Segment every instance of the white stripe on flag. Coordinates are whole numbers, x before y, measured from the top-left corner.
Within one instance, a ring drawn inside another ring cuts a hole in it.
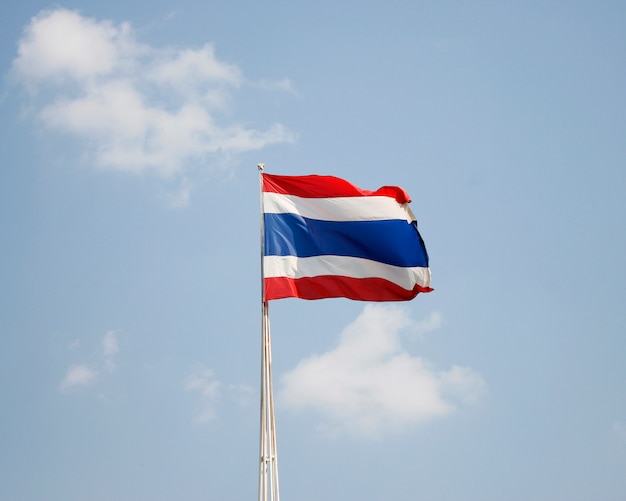
[[[384,196],[355,197],[317,198],[306,198],[269,192],[264,192],[263,197],[264,212],[277,214],[290,213],[311,219],[331,221],[356,221],[379,220],[405,220],[409,222],[415,221],[415,217],[407,204],[400,204],[395,199]]]
[[[407,290],[412,290],[415,284],[425,287],[430,287],[430,269],[422,267],[399,267],[361,258],[325,255],[304,258],[293,256],[264,256],[264,278],[281,277],[298,278],[335,275],[356,278],[381,278],[394,283]]]

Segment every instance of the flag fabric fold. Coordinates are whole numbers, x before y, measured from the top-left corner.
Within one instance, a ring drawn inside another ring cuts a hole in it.
[[[427,249],[417,229],[417,222],[409,207],[410,197],[402,188],[387,185],[375,191],[363,190],[342,179],[330,176],[287,176],[262,174],[262,195],[264,235],[263,250],[263,271],[265,300],[293,297],[311,300],[338,297],[367,301],[400,301],[413,299],[419,292],[431,292]]]

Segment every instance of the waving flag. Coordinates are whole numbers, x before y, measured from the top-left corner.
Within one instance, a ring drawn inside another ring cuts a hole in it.
[[[431,292],[427,252],[417,228],[417,222],[409,207],[410,197],[401,187],[385,186],[374,192],[361,189],[342,179],[330,176],[286,176],[262,174],[264,240],[263,259],[263,273],[266,300],[294,297],[306,299],[317,299],[339,297],[367,301],[400,301],[413,299],[419,292]]]

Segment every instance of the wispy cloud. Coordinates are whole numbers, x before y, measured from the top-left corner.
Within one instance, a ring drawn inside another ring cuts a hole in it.
[[[115,369],[115,357],[119,350],[119,346],[117,336],[115,331],[108,331],[104,336],[102,340],[102,346],[104,358],[104,365],[110,370]]]
[[[226,402],[232,402],[241,407],[247,407],[254,401],[256,404],[256,395],[251,387],[245,384],[239,384],[225,383],[216,378],[213,370],[201,365],[189,373],[185,380],[184,386],[185,390],[195,394],[197,398],[196,409],[193,418],[193,422],[197,424],[205,424],[214,421],[218,418],[218,406]]]
[[[78,339],[76,339],[71,342],[70,342],[68,346],[68,350],[72,351],[77,350],[80,346],[80,340]]]
[[[263,89],[275,91],[287,92],[296,96],[298,95],[290,80],[288,78],[284,78],[279,80],[263,80],[258,83],[258,86]]]
[[[236,403],[240,406],[245,407],[253,403],[257,403],[258,397],[251,386],[244,384],[230,384],[228,387],[230,393]]]
[[[315,412],[324,419],[323,428],[332,433],[346,433],[358,435],[378,436],[387,432],[399,431],[415,423],[447,415],[455,410],[476,400],[484,390],[485,384],[481,376],[470,368],[455,366],[445,371],[437,370],[421,357],[412,356],[402,348],[399,335],[400,330],[415,328],[405,311],[395,307],[368,305],[357,319],[342,332],[338,346],[331,351],[302,360],[297,366],[282,377],[281,400],[292,409]],[[437,322],[430,320],[428,326]]]
[[[177,190],[169,194],[168,200],[170,207],[175,208],[183,208],[189,205],[191,192],[193,187],[192,183],[189,179],[185,177],[181,181]]]
[[[615,421],[613,424],[612,429],[613,433],[617,436],[619,440],[626,444],[626,423],[619,421]]]
[[[98,352],[97,361],[89,364],[85,363],[77,363],[73,364],[68,368],[64,377],[59,386],[60,391],[64,393],[85,388],[91,385],[102,378],[104,369],[109,372],[115,370],[115,358],[119,350],[119,344],[116,332],[112,330],[105,333],[101,340]],[[80,345],[80,340],[76,339],[70,345],[71,351],[76,351]]]
[[[84,364],[77,364],[69,367],[60,385],[60,390],[63,392],[67,392],[83,388],[91,384],[96,380],[98,373],[94,368]]]
[[[441,328],[443,324],[443,318],[441,312],[434,311],[424,320],[414,323],[414,328],[416,332],[421,333],[425,333],[437,330]]]
[[[262,148],[271,144],[294,141],[294,134],[281,124],[270,124],[264,129],[256,129],[228,120],[220,122],[220,112],[226,111],[234,93],[243,83],[242,71],[236,66],[219,60],[211,43],[199,48],[155,48],[138,41],[130,24],[96,20],[67,9],[41,11],[26,27],[18,45],[18,54],[13,63],[13,75],[29,92],[38,119],[51,130],[85,140],[91,147],[89,153],[94,163],[102,168],[131,172],[153,172],[163,176],[179,175],[195,164],[219,157]],[[292,93],[291,85],[287,79],[279,82],[279,87]],[[183,204],[188,190],[181,194]]]
[[[200,394],[200,401],[199,408],[194,417],[195,423],[205,423],[216,419],[216,404],[220,397],[222,382],[214,378],[213,370],[201,367],[189,374],[185,382],[185,390]]]

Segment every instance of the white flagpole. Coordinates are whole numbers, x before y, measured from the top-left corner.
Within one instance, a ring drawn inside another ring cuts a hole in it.
[[[262,308],[262,346],[261,379],[260,424],[260,453],[259,490],[259,501],[280,501],[278,475],[276,436],[271,362],[271,342],[268,303],[265,297],[264,270],[263,260],[264,256],[264,217],[263,194],[263,176],[264,164],[258,164],[260,183],[260,233],[261,255],[261,286]]]

